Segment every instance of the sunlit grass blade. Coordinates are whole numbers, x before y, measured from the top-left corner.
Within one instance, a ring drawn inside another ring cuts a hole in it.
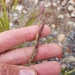
[[[0,32],[4,31],[5,29],[5,23],[3,19],[1,17],[0,20]]]
[[[6,9],[6,6],[4,0],[2,0],[2,4],[4,12],[4,18],[6,26],[5,29],[8,30],[9,29],[9,25],[8,16]]]
[[[3,30],[2,24],[0,24],[0,32],[4,31]]]
[[[33,24],[35,20],[35,18],[31,19],[26,25],[27,26],[29,26]]]
[[[0,23],[1,21],[2,27],[6,28],[5,27],[4,22],[2,18],[0,18]]]
[[[14,3],[14,9],[15,11],[18,1],[19,0],[15,0]]]
[[[20,21],[21,23],[25,14],[23,13],[22,12],[20,19]]]

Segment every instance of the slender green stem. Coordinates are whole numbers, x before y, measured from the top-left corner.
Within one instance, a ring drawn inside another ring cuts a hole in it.
[[[5,4],[4,0],[2,0],[2,4],[4,11],[4,17],[6,25],[4,26],[6,26],[5,29],[8,30],[9,28],[9,24],[8,17]]]
[[[14,9],[15,11],[18,1],[19,0],[15,0],[14,5]]]
[[[0,22],[1,22],[3,28],[5,28],[4,21],[3,22],[2,18],[0,18]]]
[[[70,71],[66,74],[70,74],[74,72],[75,70],[75,69],[74,69]]]

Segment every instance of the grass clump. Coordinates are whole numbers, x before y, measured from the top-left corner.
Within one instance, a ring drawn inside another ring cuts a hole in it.
[[[15,0],[14,5],[14,9],[15,11],[18,1],[19,0]]]
[[[3,13],[1,17],[0,18],[0,32],[7,30],[9,30],[9,25],[8,14],[6,8],[6,6],[4,0],[1,0],[2,4],[3,11],[0,13]]]
[[[6,0],[0,0],[1,5],[2,3],[2,8],[1,6],[2,10],[0,12],[1,16],[0,14],[0,32],[7,30],[9,30],[9,19],[8,15],[9,13],[6,6],[5,1]],[[14,3],[14,9],[15,11],[18,1],[19,0],[15,0]]]

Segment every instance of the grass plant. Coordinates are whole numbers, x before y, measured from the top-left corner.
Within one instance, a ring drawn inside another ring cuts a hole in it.
[[[0,14],[3,14],[1,15],[0,16],[0,32],[7,30],[9,30],[9,21],[8,12],[6,7],[5,0],[0,0],[0,1],[2,5],[2,9],[4,9],[0,11]],[[15,11],[18,1],[19,0],[15,0],[14,3],[14,9]]]
[[[8,13],[6,9],[6,6],[4,0],[1,0],[3,9],[3,13],[0,17],[0,32],[7,30],[9,30],[9,22],[8,17]]]

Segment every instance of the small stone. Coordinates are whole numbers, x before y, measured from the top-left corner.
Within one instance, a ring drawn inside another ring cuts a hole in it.
[[[73,64],[72,66],[71,64],[69,69],[72,70],[74,68]]]
[[[70,54],[68,52],[64,52],[63,56],[66,57]]]
[[[60,11],[62,7],[60,6],[61,7],[57,7],[57,11]]]
[[[61,65],[61,68],[64,69],[66,68],[66,64],[65,63]]]
[[[49,3],[47,3],[43,6],[48,7],[51,5],[50,1]]]
[[[48,61],[52,61],[51,57],[49,60],[48,58]]]
[[[56,57],[55,60],[58,61],[59,61],[58,57]]]
[[[19,4],[16,6],[16,10],[18,10],[21,14],[23,7],[24,9],[24,6]],[[14,9],[14,6],[11,8]]]
[[[13,16],[16,17],[19,15],[17,13],[13,13]]]
[[[52,27],[55,28],[56,27],[55,24],[52,24]]]
[[[12,28],[12,30],[16,29],[17,28]]]
[[[73,54],[74,58],[75,56],[75,51]]]
[[[62,6],[66,5],[67,1],[65,0],[62,1]]]
[[[25,10],[23,10],[23,13],[26,14],[28,12]]]
[[[8,4],[10,1],[11,0],[5,0],[5,4]]]
[[[62,48],[62,45],[59,41],[58,43]]]
[[[54,61],[55,59],[56,58],[52,58],[51,61]]]
[[[73,53],[71,52],[70,51],[69,56],[73,56]]]
[[[60,1],[60,0],[58,0],[57,2],[59,5]]]
[[[73,65],[71,66],[75,66],[75,62],[73,62],[69,64]]]
[[[13,23],[9,23],[9,28],[12,29],[13,27]]]
[[[28,47],[29,46],[33,46],[34,42],[33,41],[31,42],[27,42]]]
[[[35,4],[37,4],[38,0],[34,0],[35,2]]]
[[[73,21],[68,21],[67,24],[72,25],[73,25]]]
[[[57,17],[60,19],[64,19],[64,15],[61,14]]]
[[[37,61],[39,62],[35,62],[38,64],[42,63],[42,61]]]
[[[39,44],[44,43],[46,40],[46,38],[41,38]]]
[[[65,39],[65,35],[64,34],[60,34],[57,36],[57,40],[60,42],[63,42]]]
[[[75,17],[75,12],[74,10],[71,14],[71,17]]]
[[[66,64],[66,66],[69,70],[70,67],[70,64],[68,64],[70,63]]]
[[[74,0],[69,0],[69,3],[74,4],[75,4]]]
[[[75,27],[75,23],[73,23],[74,28]]]
[[[57,6],[57,3],[53,3],[53,6]]]
[[[75,48],[73,50],[75,53]]]
[[[69,5],[68,9],[69,11],[73,11],[75,8],[71,5]]]
[[[43,0],[42,2],[41,0],[40,5],[44,4]]]
[[[43,60],[42,63],[48,62],[48,60]]]
[[[66,63],[68,63],[75,62],[75,57],[73,56],[69,56],[65,58],[64,59]]]
[[[62,57],[60,60],[61,65],[62,63],[66,63],[64,59]]]
[[[62,72],[59,74],[62,75]]]
[[[70,18],[70,14],[67,13],[66,15],[69,19]]]

